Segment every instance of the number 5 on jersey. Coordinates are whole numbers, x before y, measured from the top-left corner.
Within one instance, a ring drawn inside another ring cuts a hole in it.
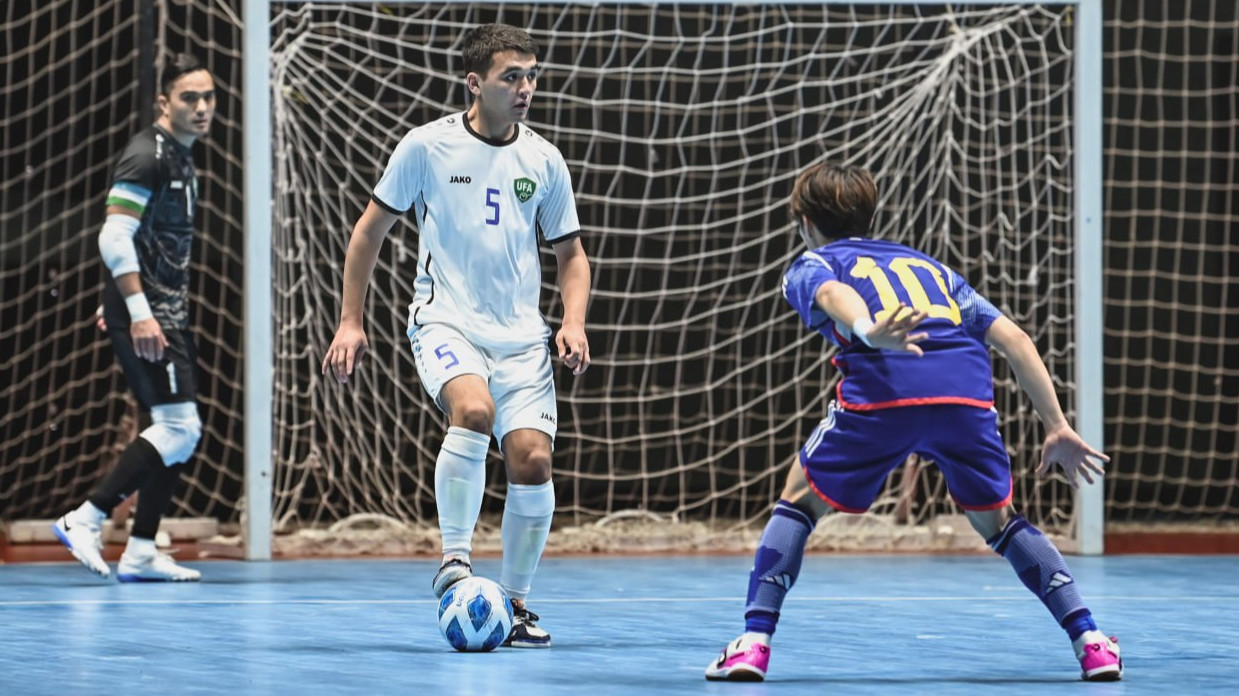
[[[500,208],[498,198],[501,192],[497,189],[489,188],[486,191],[486,207],[491,210],[486,219],[486,225],[498,225],[500,218]]]

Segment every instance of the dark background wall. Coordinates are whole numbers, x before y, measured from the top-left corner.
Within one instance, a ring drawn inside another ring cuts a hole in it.
[[[1107,2],[1106,11],[1105,117],[1106,121],[1106,438],[1116,464],[1107,484],[1108,515],[1114,521],[1147,521],[1180,517],[1190,520],[1235,519],[1237,466],[1236,427],[1239,422],[1239,322],[1235,310],[1239,297],[1239,207],[1239,158],[1236,154],[1239,52],[1235,3],[1191,2]],[[1211,485],[1184,485],[1191,481],[1206,481]]]

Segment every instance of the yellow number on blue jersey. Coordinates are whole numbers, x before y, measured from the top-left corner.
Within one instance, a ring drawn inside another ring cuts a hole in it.
[[[915,309],[925,311],[930,317],[947,319],[956,325],[962,324],[960,309],[953,299],[940,269],[932,263],[924,259],[913,257],[897,257],[888,263],[888,269],[892,271],[908,297],[908,303]],[[886,269],[882,268],[872,257],[859,256],[850,272],[851,277],[867,279],[872,283],[883,309],[876,313],[875,318],[880,320],[890,315],[898,308],[900,301]],[[934,280],[941,297],[939,302],[932,301],[920,277],[913,269],[921,269],[928,272]]]

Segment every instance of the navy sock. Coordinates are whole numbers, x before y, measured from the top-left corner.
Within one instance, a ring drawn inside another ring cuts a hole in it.
[[[1064,559],[1053,543],[1022,516],[1013,515],[1000,533],[987,541],[993,550],[1008,560],[1024,585],[1038,597],[1052,614],[1056,622],[1071,634],[1079,628],[1073,639],[1089,627],[1095,628],[1091,616],[1078,591]]]
[[[1097,630],[1097,626],[1088,609],[1082,609],[1067,616],[1062,622],[1062,626],[1067,632],[1070,639],[1074,641],[1086,631]]]
[[[746,605],[746,631],[774,634],[783,601],[796,580],[802,564],[806,542],[815,525],[815,521],[810,514],[786,501],[779,500],[761,538],[750,576]]]

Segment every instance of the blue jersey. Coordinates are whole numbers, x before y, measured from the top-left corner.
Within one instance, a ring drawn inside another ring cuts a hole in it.
[[[836,395],[841,406],[852,411],[941,403],[961,404],[989,408],[993,405],[992,368],[984,338],[988,328],[1001,312],[977,293],[959,274],[924,253],[894,242],[852,237],[804,253],[792,263],[783,278],[783,294],[810,329],[817,331],[841,348],[833,361],[842,376]],[[840,327],[815,303],[815,295],[821,284],[832,280],[842,282],[859,292],[876,321],[887,316],[902,303],[928,312],[928,317],[917,330],[928,333],[928,338],[919,344],[925,356],[876,350],[852,339],[850,327]]]

